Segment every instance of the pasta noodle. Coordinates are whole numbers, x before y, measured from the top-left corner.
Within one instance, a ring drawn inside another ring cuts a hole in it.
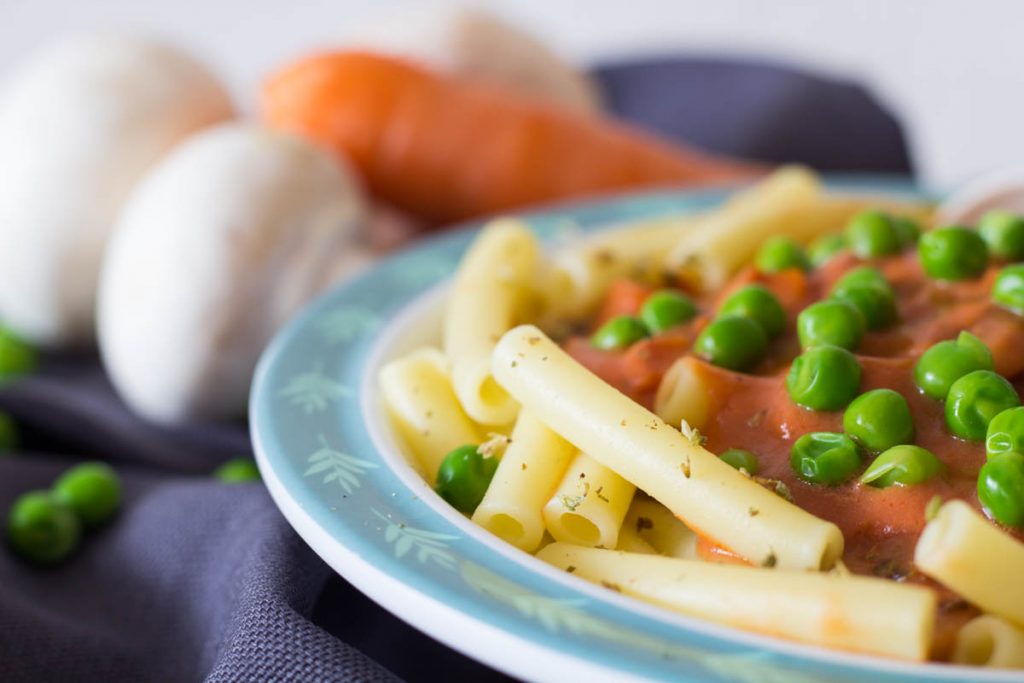
[[[645,540],[660,554],[675,557],[690,559],[697,559],[697,535],[671,513],[665,506],[645,496],[636,496],[628,512],[622,529],[634,529],[641,539]],[[625,550],[629,548],[619,548]]]
[[[773,570],[577,547],[562,542],[545,547],[537,556],[544,561],[580,577],[618,591],[686,614],[751,630],[825,646],[918,661],[927,658],[933,631],[938,599],[931,589],[866,577]]]
[[[963,501],[953,500],[943,505],[936,517],[927,524],[916,546],[914,561],[919,570],[952,589],[968,600],[984,610],[1005,618],[1019,626],[1024,626],[1024,551],[1024,545],[996,527]]]
[[[616,548],[619,531],[635,491],[635,487],[611,470],[584,453],[578,453],[566,471],[555,493],[544,507],[543,513],[547,528],[556,540],[571,542],[580,545]]]
[[[702,429],[714,410],[713,398],[707,389],[700,373],[699,363],[691,356],[683,356],[672,365],[661,380],[655,399],[654,412],[666,422],[672,425],[679,425],[684,422],[694,429]]]
[[[492,367],[495,379],[524,406],[532,411],[569,442],[661,502],[693,529],[754,562],[800,569],[828,568],[842,555],[843,537],[837,527],[804,511],[746,477],[584,368],[534,326],[524,325],[507,332],[495,348]]]
[[[380,371],[379,382],[387,413],[429,480],[432,481],[442,460],[453,449],[463,445],[480,443],[481,436],[477,428],[464,413],[452,389],[447,372],[447,360],[437,349],[423,348],[385,365]]]
[[[974,619],[961,628],[957,635],[952,658],[956,663],[995,668],[1011,668],[1024,669],[1024,630],[998,617],[990,615],[982,615]]]
[[[488,425],[507,425],[514,420],[517,409],[515,402],[492,380],[490,372],[490,356],[497,339],[525,316],[531,305],[531,289],[539,257],[539,245],[530,230],[519,221],[505,219],[490,223],[471,246],[457,272],[444,321],[443,346],[452,363],[452,381],[455,392],[467,414],[477,422]]]
[[[931,210],[924,204],[853,196],[824,196],[815,174],[801,167],[788,167],[778,171],[766,180],[735,196],[721,209],[708,215],[699,222],[699,229],[687,231],[676,244],[666,261],[667,267],[685,280],[705,291],[721,287],[732,273],[751,260],[757,250],[766,239],[775,235],[787,235],[802,243],[830,231],[839,230],[857,213],[867,208],[879,208],[927,222],[931,217]]]
[[[702,215],[694,215],[664,219],[605,231],[583,239],[554,254],[548,267],[544,269],[538,293],[541,299],[541,320],[548,324],[582,319],[593,313],[612,282],[623,277],[631,277],[642,282],[655,283],[663,279],[666,256],[680,239],[700,223]]]
[[[619,529],[618,541],[616,549],[621,551],[640,554],[647,554],[654,555],[659,554],[657,550],[637,532],[635,528],[628,525],[624,525]]]
[[[774,235],[783,234],[805,239],[820,231],[820,226],[808,224],[804,217],[820,196],[820,184],[814,174],[804,168],[788,167],[776,172],[766,180],[737,195],[703,221],[700,229],[689,232],[677,243],[667,260],[667,265],[684,279],[704,290],[719,288],[734,271],[749,261],[764,240]]]
[[[561,479],[575,451],[571,445],[549,429],[527,410],[520,412],[508,446],[483,499],[472,516],[473,521],[510,543],[528,552],[536,551],[545,531],[542,509]]]

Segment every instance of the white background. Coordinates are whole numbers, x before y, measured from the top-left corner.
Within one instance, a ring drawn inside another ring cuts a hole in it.
[[[565,55],[581,63],[627,55],[640,55],[668,51],[710,51],[766,56],[869,82],[883,101],[904,115],[921,177],[938,188],[949,187],[987,169],[1012,163],[1024,153],[1021,131],[1024,121],[1024,2],[1009,0],[773,0],[493,0],[459,4],[487,6],[541,36]],[[337,46],[367,21],[403,6],[427,12],[456,4],[443,0],[99,0],[0,0],[0,77],[36,44],[69,29],[108,28],[139,30],[177,40],[205,58],[230,84],[243,106],[251,107],[260,78],[287,60],[316,48]]]

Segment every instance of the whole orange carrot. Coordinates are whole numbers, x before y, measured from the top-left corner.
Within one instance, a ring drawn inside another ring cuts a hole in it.
[[[350,52],[316,55],[288,68],[270,79],[264,90],[265,115],[271,125],[303,135],[336,150],[356,165],[374,194],[393,205],[431,221],[448,222],[536,203],[618,190],[663,185],[722,183],[750,177],[757,170],[751,165],[716,158],[674,145],[608,120],[581,115],[492,86],[447,78],[395,59],[367,53]]]

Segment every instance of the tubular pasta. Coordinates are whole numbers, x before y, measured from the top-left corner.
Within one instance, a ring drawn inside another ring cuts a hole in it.
[[[629,277],[645,283],[657,283],[663,278],[666,256],[680,239],[700,223],[702,215],[676,217],[616,228],[587,237],[555,253],[547,268],[543,269],[538,295],[541,301],[541,314],[542,326],[587,318],[596,310],[609,286],[618,278]]]
[[[618,541],[616,549],[621,551],[639,554],[644,554],[655,555],[659,552],[639,534],[634,527],[625,524],[619,529]]]
[[[539,256],[539,246],[535,237],[525,225],[513,219],[502,219],[490,223],[474,241],[458,269],[444,319],[443,347],[452,364],[452,383],[457,396],[467,414],[477,422],[488,425],[506,425],[514,420],[518,407],[502,388],[493,381],[490,372],[490,356],[497,339],[523,318],[532,304],[532,289]]]
[[[699,362],[693,357],[688,355],[680,358],[670,367],[661,380],[655,397],[654,412],[668,424],[675,426],[684,422],[692,428],[702,429],[714,410],[713,399],[700,372]]]
[[[913,219],[927,225],[932,221],[932,210],[925,204],[867,197],[823,195],[815,176],[806,170],[792,167],[779,171],[764,182],[737,196],[720,210],[709,214],[700,225],[700,229],[687,232],[674,247],[667,261],[667,268],[683,280],[705,291],[717,289],[737,270],[752,259],[763,242],[774,235],[785,235],[804,243],[820,235],[842,230],[852,217],[865,209],[876,208]]]
[[[820,183],[812,172],[800,167],[785,167],[751,188],[736,195],[719,210],[709,215],[701,224],[701,229],[689,232],[676,244],[667,260],[667,266],[685,280],[705,291],[721,287],[729,276],[752,258],[766,238],[782,233],[804,240],[821,231],[820,227],[802,219],[821,194]]]
[[[637,496],[630,507],[622,528],[634,529],[640,537],[648,543],[660,554],[678,558],[697,559],[697,535],[671,513],[665,506],[645,496]]]
[[[932,589],[867,577],[774,570],[578,547],[557,542],[544,548],[537,557],[584,579],[682,613],[754,631],[829,647],[918,661],[928,657],[938,602]]]
[[[782,567],[815,570],[829,567],[842,555],[843,536],[837,527],[791,504],[740,473],[581,366],[533,325],[524,325],[507,332],[495,348],[492,369],[496,380],[512,395],[570,443],[662,503],[698,533],[757,564],[766,563]]]
[[[962,597],[986,611],[1005,618],[1019,626],[1024,625],[1024,545],[999,529],[963,501],[951,500],[942,506],[935,518],[927,524],[916,546],[914,561],[919,570],[959,593]]]
[[[952,658],[955,663],[996,668],[1007,668],[1024,669],[1024,630],[996,616],[990,615],[982,615],[970,621],[961,628],[957,635]]]
[[[543,513],[548,531],[557,541],[567,541],[578,545],[616,548],[619,531],[634,494],[636,487],[611,470],[584,453],[578,453],[570,464],[554,494],[544,507]]]
[[[507,448],[483,499],[472,516],[473,521],[510,543],[528,552],[533,552],[540,545],[545,529],[542,510],[558,484],[575,452],[574,448],[533,416],[529,411],[523,410],[519,414]]]
[[[437,349],[423,348],[388,363],[380,371],[379,384],[387,413],[430,482],[432,483],[442,460],[453,449],[463,445],[480,443],[481,436],[477,428],[464,413],[452,389],[447,373],[447,360]]]

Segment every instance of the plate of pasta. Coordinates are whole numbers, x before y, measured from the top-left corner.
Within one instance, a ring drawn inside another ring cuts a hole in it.
[[[1024,219],[1002,213],[985,216],[977,227],[935,225],[934,206],[908,182],[882,178],[819,178],[803,168],[786,168],[743,188],[648,193],[550,208],[445,234],[405,251],[315,302],[279,333],[259,363],[249,412],[258,461],[271,494],[291,525],[329,565],[381,605],[442,642],[516,677],[544,681],[589,674],[600,680],[788,681],[1018,680],[1024,661],[1024,407],[1024,265]]]

